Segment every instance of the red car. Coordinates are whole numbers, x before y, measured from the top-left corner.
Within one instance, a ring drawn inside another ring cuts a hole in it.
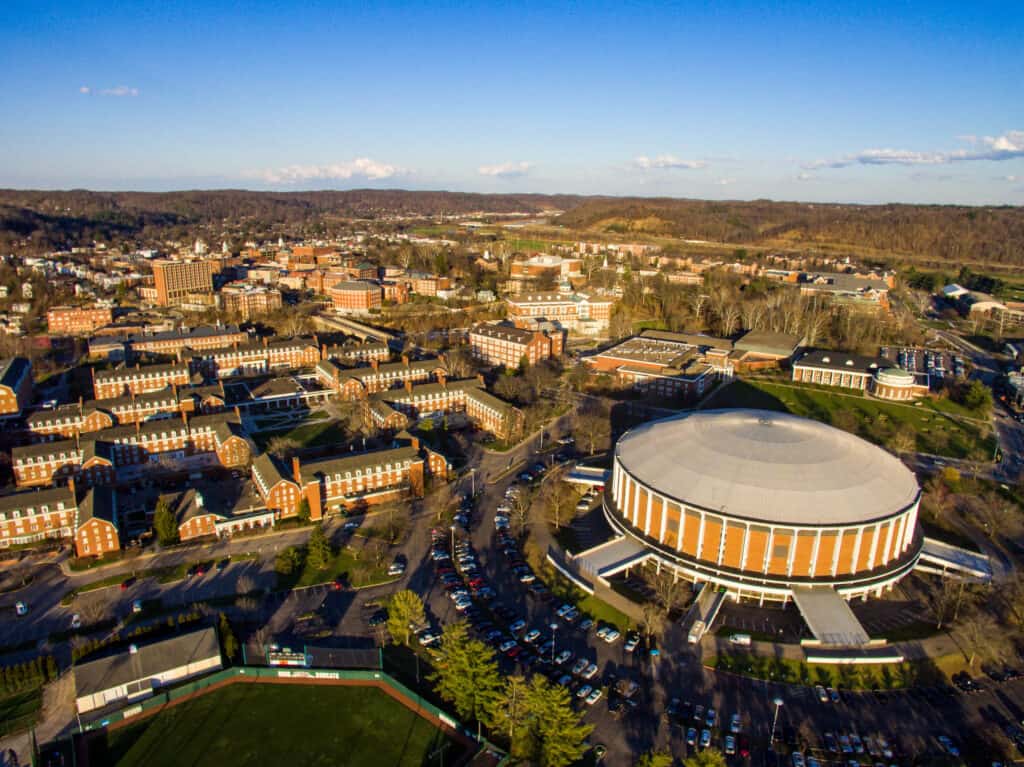
[[[129,577],[120,583],[120,590],[127,590],[135,581],[134,577]]]

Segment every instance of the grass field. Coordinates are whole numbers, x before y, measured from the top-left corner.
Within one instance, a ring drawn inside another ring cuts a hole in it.
[[[835,665],[811,664],[786,658],[769,658],[738,651],[719,654],[707,663],[713,668],[756,678],[811,685],[818,684],[852,690],[898,689],[917,686],[947,685],[949,676],[964,667],[964,658],[959,654],[918,661],[909,661],[899,664]]]
[[[98,762],[119,767],[173,767],[184,764],[193,767],[241,767],[273,765],[376,767],[418,767],[455,763],[460,748],[429,723],[377,689],[360,687],[298,686],[237,683],[165,710],[147,721],[108,733],[107,758]]]
[[[300,571],[288,575],[278,574],[278,589],[306,587],[339,580],[353,587],[362,587],[386,582],[394,579],[387,572],[388,561],[380,567],[376,566],[370,551],[364,551],[358,559],[347,547],[343,547],[332,558],[325,569],[315,569],[304,563]]]
[[[42,694],[40,686],[34,688],[0,696],[0,736],[28,729],[34,725],[37,719],[42,702]]]
[[[260,432],[252,436],[260,450],[265,450],[271,439],[275,437],[283,437],[294,440],[301,447],[311,447],[336,444],[345,441],[347,437],[345,431],[337,421],[325,420],[320,422],[303,424],[291,429]]]
[[[967,419],[956,403],[924,399],[919,406],[888,403],[854,393],[756,380],[741,380],[721,388],[711,395],[704,408],[746,407],[788,412],[827,423],[855,434],[882,447],[891,447],[897,434],[912,431],[916,451],[962,459],[991,460],[995,444],[986,422]]]

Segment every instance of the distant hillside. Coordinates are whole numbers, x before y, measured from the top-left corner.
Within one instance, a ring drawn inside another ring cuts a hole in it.
[[[388,215],[424,215],[521,212],[534,213],[552,209],[564,210],[577,204],[584,198],[575,196],[520,194],[508,195],[424,191],[368,190],[301,192],[254,192],[238,190],[188,191],[164,193],[0,190],[0,248],[27,237],[41,248],[56,248],[121,237],[160,237],[185,235],[189,226],[249,223],[294,225],[311,224],[330,218],[372,218]]]
[[[320,223],[345,218],[376,218],[387,215],[432,216],[444,214],[565,211],[556,222],[570,230],[620,239],[643,236],[663,236],[755,247],[814,248],[864,256],[909,258],[922,265],[992,264],[1006,268],[1024,265],[1024,208],[892,205],[870,206],[759,201],[723,202],[661,198],[621,198],[562,195],[500,194],[389,190],[363,190],[306,192],[188,191],[164,193],[0,190],[0,250],[27,239],[41,250],[122,238],[145,240],[188,237],[196,227],[264,233],[276,225],[316,234]]]
[[[717,242],[782,247],[828,246],[853,252],[901,255],[936,264],[989,263],[1009,266],[1024,264],[1024,207],[979,207],[896,205],[871,206],[760,201],[742,202],[719,202],[672,199],[586,199],[559,217],[558,223],[578,230],[622,235],[657,234]]]

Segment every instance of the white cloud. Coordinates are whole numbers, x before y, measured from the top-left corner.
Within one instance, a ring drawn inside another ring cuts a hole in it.
[[[905,166],[940,165],[966,161],[998,161],[1024,157],[1024,131],[1014,130],[997,137],[985,136],[981,137],[965,136],[959,137],[976,148],[970,150],[962,149],[946,152],[925,152],[900,149],[869,149],[834,160],[820,160],[803,166],[807,169],[832,168],[842,168],[857,165],[900,165]]]
[[[718,185],[725,186],[735,183],[736,179],[734,178],[721,178],[714,182]]]
[[[638,169],[643,170],[668,170],[683,169],[688,170],[695,169],[699,169],[707,167],[707,162],[694,160],[684,160],[669,154],[663,154],[655,157],[639,156],[633,159],[633,166]]]
[[[478,168],[479,175],[504,178],[511,178],[520,177],[526,175],[534,165],[531,162],[523,161],[521,162],[506,162],[493,165],[485,165]]]
[[[272,184],[296,184],[316,180],[347,180],[357,178],[369,180],[381,180],[405,174],[405,170],[397,166],[379,162],[362,156],[349,161],[319,165],[292,165],[275,169],[266,169],[246,174]]]
[[[122,85],[97,90],[89,86],[84,85],[78,88],[79,94],[88,95],[97,95],[107,97],[137,97],[140,93],[139,88]]]

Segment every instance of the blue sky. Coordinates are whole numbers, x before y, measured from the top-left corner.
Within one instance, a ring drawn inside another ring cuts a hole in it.
[[[0,187],[164,190],[190,188],[314,189],[363,187],[659,195],[711,198],[1024,204],[1024,3],[680,3],[439,4],[304,2],[3,1],[0,9]]]

